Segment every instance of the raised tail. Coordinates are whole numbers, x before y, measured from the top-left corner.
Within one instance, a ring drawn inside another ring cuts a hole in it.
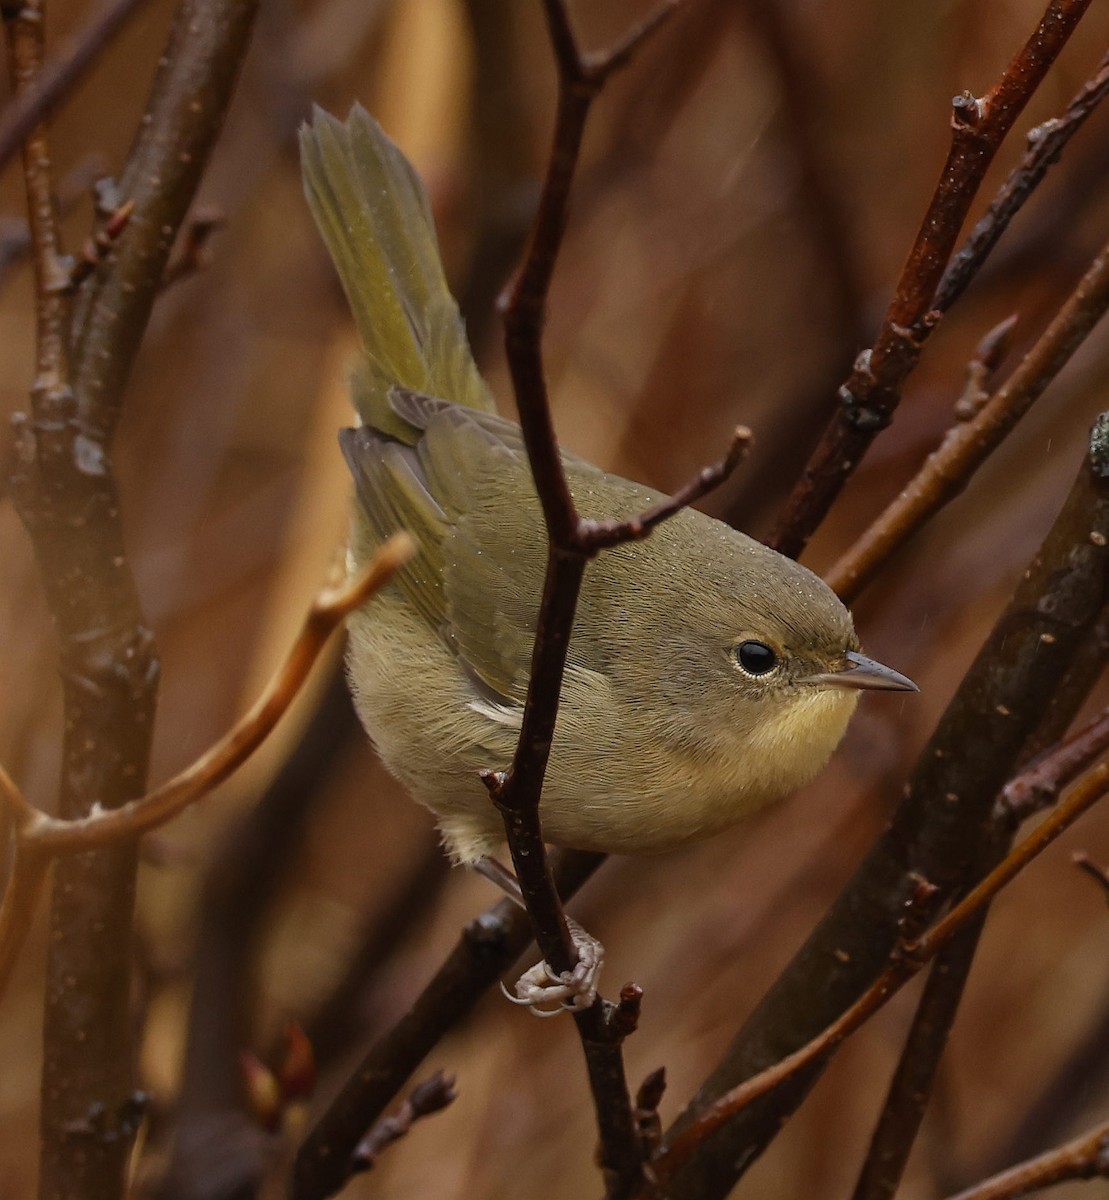
[[[495,407],[474,363],[459,311],[446,283],[427,195],[412,165],[363,108],[356,104],[345,124],[318,107],[300,133],[302,171],[307,201],[341,278],[366,353],[352,380],[355,406],[363,423],[408,442],[412,432],[387,402],[389,389],[397,386],[491,412]]]

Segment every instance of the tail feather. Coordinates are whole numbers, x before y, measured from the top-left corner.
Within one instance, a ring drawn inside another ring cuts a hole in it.
[[[306,198],[335,264],[352,308],[366,355],[352,380],[355,405],[363,422],[408,442],[413,430],[389,407],[388,391],[396,386],[430,394],[485,411],[493,411],[492,399],[472,359],[461,317],[446,283],[427,195],[411,164],[365,110],[356,104],[345,124],[318,108],[299,134]]]

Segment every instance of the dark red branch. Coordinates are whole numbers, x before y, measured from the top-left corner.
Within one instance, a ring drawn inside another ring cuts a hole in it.
[[[1006,68],[999,82],[980,100],[966,93],[953,100],[951,147],[940,178],[873,347],[861,355],[839,394],[840,406],[781,513],[770,544],[782,552],[796,558],[856,467],[875,436],[887,426],[900,400],[901,390],[940,314],[935,310],[935,295],[967,213],[1000,144],[1068,40],[1089,5],[1089,0],[1051,0],[1036,30]]]

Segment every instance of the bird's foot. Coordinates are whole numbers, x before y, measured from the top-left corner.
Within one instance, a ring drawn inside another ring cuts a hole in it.
[[[578,961],[573,970],[557,973],[543,960],[524,973],[515,985],[516,996],[512,996],[502,984],[505,996],[513,1003],[528,1007],[533,1016],[552,1017],[564,1012],[580,1012],[591,1007],[597,997],[599,976],[604,962],[604,946],[575,922],[567,918],[567,925],[578,954]]]

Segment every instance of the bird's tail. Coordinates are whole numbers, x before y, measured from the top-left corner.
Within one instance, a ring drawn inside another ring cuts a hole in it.
[[[356,104],[345,124],[318,108],[300,133],[302,171],[308,203],[343,283],[366,354],[352,378],[355,406],[363,423],[410,442],[413,432],[388,403],[389,390],[397,386],[492,412],[492,399],[476,368],[458,309],[446,283],[427,195],[411,164],[362,107]]]

